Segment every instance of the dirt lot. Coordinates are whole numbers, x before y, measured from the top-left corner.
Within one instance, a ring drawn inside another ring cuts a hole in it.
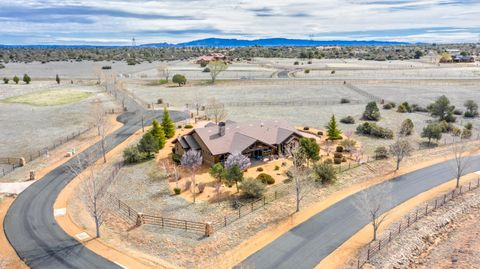
[[[84,131],[92,125],[93,119],[91,112],[96,102],[100,102],[105,109],[112,109],[118,106],[103,92],[101,87],[95,85],[91,82],[78,84],[64,84],[58,85],[53,81],[35,81],[28,85],[0,84],[0,91],[0,110],[0,121],[2,125],[0,133],[0,156],[4,157],[23,156],[28,157],[30,153],[39,151],[49,146],[54,142],[65,138],[75,132]],[[47,98],[43,98],[46,92]]]

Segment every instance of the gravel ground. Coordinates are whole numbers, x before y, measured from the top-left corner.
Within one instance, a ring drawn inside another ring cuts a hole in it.
[[[480,232],[479,226],[480,212],[480,188],[456,198],[445,205],[428,216],[423,218],[406,230],[402,232],[401,236],[397,237],[385,248],[372,258],[370,262],[363,268],[479,268],[480,241],[478,235]]]
[[[0,85],[0,100],[8,97],[20,95],[31,92],[52,89],[67,89],[90,92],[94,94],[88,98],[76,103],[54,106],[44,106],[40,107],[21,104],[0,103],[0,121],[2,124],[0,131],[0,157],[28,156],[32,152],[36,152],[50,146],[53,142],[79,131],[83,131],[93,124],[93,119],[90,113],[94,106],[93,101],[100,100],[106,109],[112,108],[116,107],[115,103],[104,93],[100,87],[90,84],[77,84],[73,85],[65,84],[57,86],[51,82],[34,82],[30,85]]]

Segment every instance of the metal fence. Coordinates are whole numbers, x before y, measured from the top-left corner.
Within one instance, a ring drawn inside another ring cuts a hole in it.
[[[480,187],[480,177],[479,179],[471,181],[462,185],[458,188],[456,188],[451,191],[428,202],[423,206],[418,207],[417,209],[411,212],[406,216],[396,225],[391,227],[389,231],[383,234],[383,235],[379,240],[371,242],[366,250],[361,253],[357,261],[357,268],[361,268],[375,255],[388,245],[393,239],[401,234],[401,232],[405,230],[422,218],[430,214],[443,205],[466,192],[476,189]]]

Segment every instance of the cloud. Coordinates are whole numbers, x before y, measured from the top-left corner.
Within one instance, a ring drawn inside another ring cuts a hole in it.
[[[195,39],[211,37],[246,38],[250,39],[272,37],[299,38],[308,38],[312,36],[317,39],[371,39],[428,42],[476,42],[480,26],[480,1],[476,0],[333,0],[329,1],[307,0],[225,0],[221,1],[205,0],[164,0],[160,1],[146,0],[18,0],[11,3],[0,3],[0,43],[21,44],[36,42],[48,42],[101,44],[110,39],[112,44],[128,44],[133,35],[140,43],[165,42],[181,42]]]

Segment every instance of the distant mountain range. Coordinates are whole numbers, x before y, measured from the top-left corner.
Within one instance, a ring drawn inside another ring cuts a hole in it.
[[[406,42],[374,41],[376,40],[368,41],[360,41],[328,40],[322,41],[316,40],[294,39],[278,38],[274,38],[250,40],[233,39],[213,38],[208,38],[187,42],[174,44],[168,43],[155,43],[139,45],[138,47],[157,47],[161,48],[170,47],[243,47],[262,46],[269,47],[292,46],[296,46],[300,47],[305,46],[381,46],[404,45],[411,44]],[[129,46],[106,46],[84,45],[0,45],[0,48],[94,48],[99,47],[104,48],[108,48],[131,47]]]

